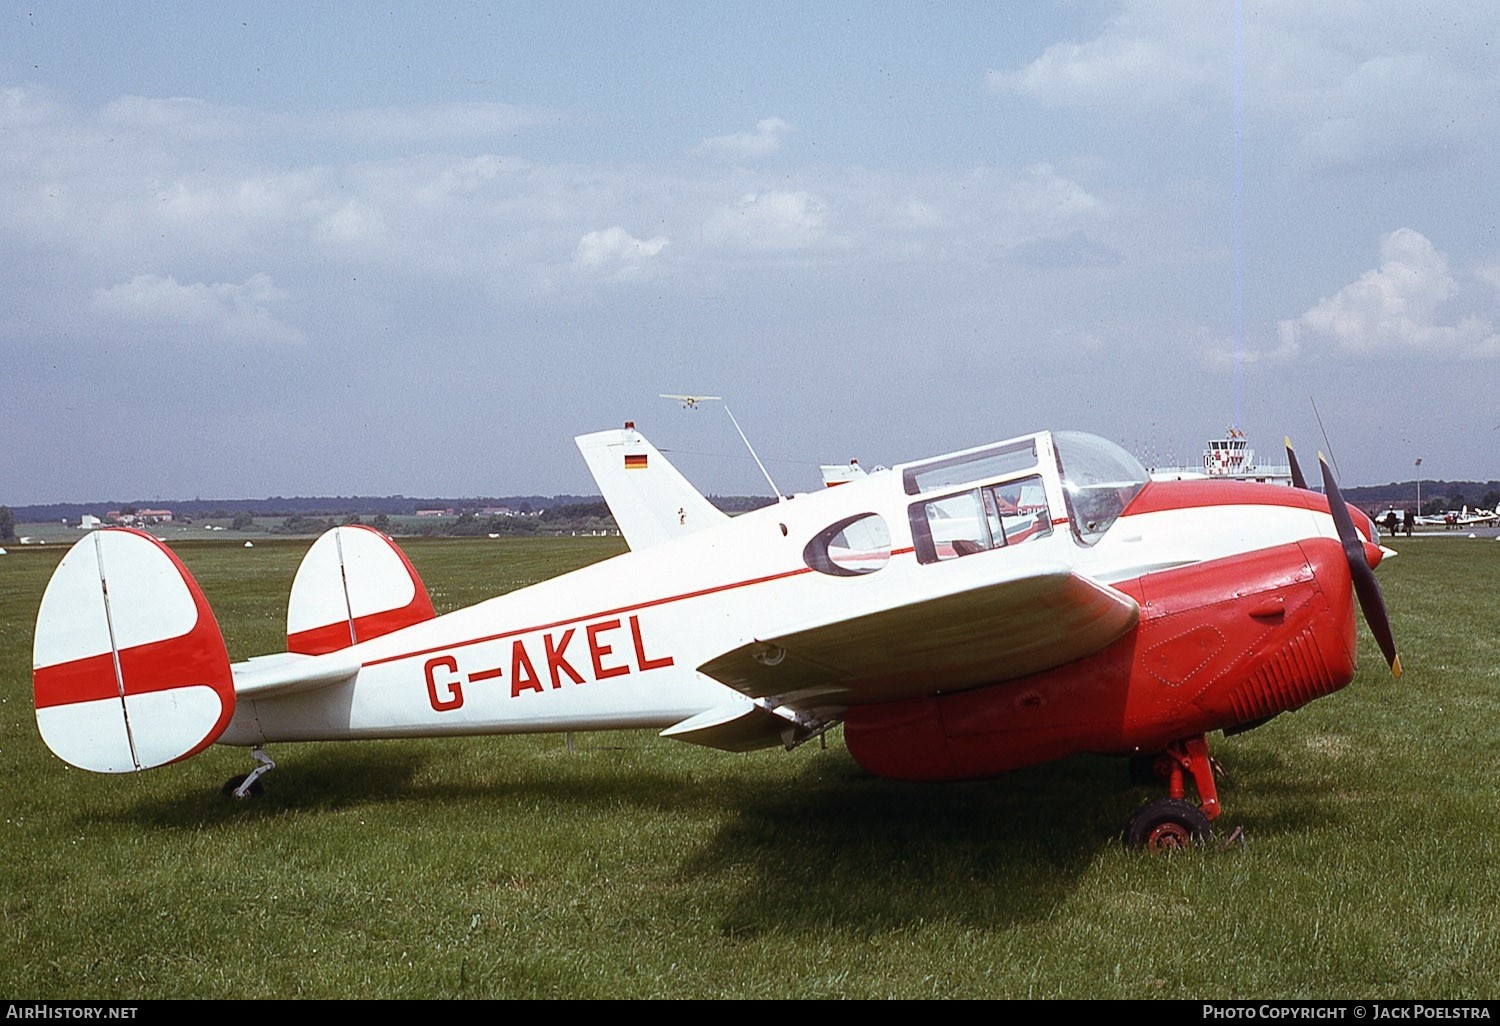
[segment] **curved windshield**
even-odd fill
[[[1106,531],[1148,480],[1148,474],[1140,462],[1119,446],[1100,437],[1080,432],[1063,431],[1053,433],[1064,492],[1074,533],[1083,544],[1092,544]]]

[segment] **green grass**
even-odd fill
[[[504,997],[1492,997],[1500,996],[1500,771],[1494,755],[1500,720],[1500,543],[1416,538],[1379,571],[1408,673],[1392,682],[1369,636],[1362,636],[1361,672],[1349,689],[1243,736],[1209,739],[1226,772],[1220,834],[1243,825],[1246,844],[1158,859],[1124,853],[1117,840],[1126,818],[1152,792],[1130,786],[1121,761],[1081,756],[988,782],[922,786],[873,780],[850,761],[838,737],[788,753],[723,754],[659,739],[649,732],[580,735],[571,753],[560,736],[276,746],[265,798],[245,805],[222,801],[218,785],[250,764],[242,749],[215,749],[183,764],[129,777],[101,777],[70,769],[46,752],[31,716],[29,657],[35,608],[61,547],[0,556],[0,988],[7,998]],[[183,545],[179,550],[212,599],[235,659],[282,645],[284,601],[305,541]],[[444,611],[619,551],[617,539],[415,541],[405,546]]]

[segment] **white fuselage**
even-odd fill
[[[832,609],[851,617],[1023,573],[1027,567],[1066,565],[1102,584],[1307,537],[1337,537],[1329,515],[1281,505],[1234,505],[1159,510],[1121,517],[1091,545],[1082,545],[1070,528],[1049,436],[1043,433],[1034,474],[1041,474],[1055,530],[1045,537],[975,557],[923,563],[915,555],[910,513],[921,498],[903,487],[902,467],[802,496],[396,631],[323,658],[358,662],[358,672],[341,683],[288,694],[241,697],[222,743],[250,746],[277,741],[667,727],[709,710],[751,706],[751,699],[699,672],[696,667],[736,647],[824,621]],[[841,521],[866,513],[880,514],[890,535],[890,556],[876,572],[846,577],[815,570],[803,557],[810,541]]]

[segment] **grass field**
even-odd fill
[[[60,545],[0,557],[0,998],[664,997],[1493,998],[1500,996],[1500,635],[1500,543],[1418,537],[1379,570],[1407,673],[1395,683],[1363,631],[1360,674],[1348,689],[1242,736],[1209,739],[1226,772],[1220,834],[1242,825],[1245,844],[1157,859],[1124,852],[1117,839],[1127,817],[1151,792],[1130,785],[1122,761],[1084,756],[977,784],[916,786],[872,779],[851,762],[836,731],[827,746],[729,756],[637,733],[539,737],[276,746],[265,798],[240,805],[219,798],[220,783],[250,766],[246,751],[217,748],[183,764],[123,778],[74,771],[50,755],[37,736],[30,698],[31,624]],[[234,659],[283,646],[285,594],[307,541],[185,544],[178,549],[214,604]],[[611,554],[617,539],[403,542],[444,611]]]

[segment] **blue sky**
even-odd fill
[[[7,447],[0,502],[315,494],[467,495],[593,491],[571,436],[633,419],[707,492],[765,490],[722,410],[681,411],[658,392],[723,394],[785,491],[815,487],[818,462],[891,463],[1047,427],[1093,430],[1142,453],[1188,458],[1233,422],[1268,456],[1288,433],[1308,458],[1323,445],[1314,400],[1346,485],[1410,478],[1500,478],[1500,253],[1493,171],[1500,163],[1500,15],[1488,4],[1057,2],[1025,4],[155,4],[0,5],[0,425]]]

